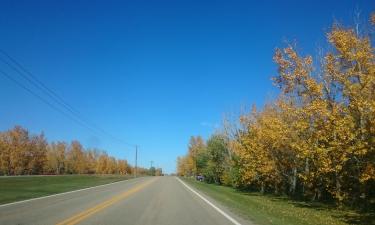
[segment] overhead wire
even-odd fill
[[[35,75],[28,70],[15,59],[3,50],[0,49],[0,53],[10,61],[5,60],[4,58],[0,57],[0,61],[9,67],[40,91],[49,97],[54,103],[59,105],[62,108],[69,112],[69,113],[63,111],[55,105],[50,102],[46,99],[37,94],[31,89],[14,78],[7,73],[1,70],[1,74],[6,77],[17,85],[31,94],[53,109],[62,114],[74,122],[93,132],[97,135],[99,133],[103,134],[115,141],[126,145],[134,147],[135,145],[114,136],[103,129],[91,121],[83,117],[83,115],[60,96],[54,91],[37,78]]]

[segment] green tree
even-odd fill
[[[228,154],[229,151],[227,145],[223,136],[219,135],[213,135],[208,139],[207,144],[207,151],[208,159],[204,174],[208,182],[222,183],[222,177],[224,173],[225,169],[225,165],[229,155]]]

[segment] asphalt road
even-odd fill
[[[51,224],[65,225],[82,224],[114,225],[118,224],[141,225],[195,225],[200,224],[205,225],[250,224],[235,215],[213,200],[195,190],[183,183],[175,177],[147,177],[145,178],[138,178],[86,190],[13,204],[0,206],[0,224],[15,224],[19,225],[28,224],[46,225]]]

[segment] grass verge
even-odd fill
[[[0,177],[0,204],[3,204],[23,200],[59,193],[105,184],[128,179],[130,178],[129,176],[115,175],[63,175],[61,176],[31,176],[9,177]]]
[[[262,195],[258,193],[248,192],[242,192],[229,187],[222,186],[200,182],[190,179],[184,178],[183,180],[195,188],[216,200],[229,208],[230,210],[248,220],[260,225],[272,225],[276,224],[281,225],[336,225],[359,224],[375,224],[375,218],[373,213],[362,214],[352,210],[340,210],[333,207],[322,204],[294,201],[285,197],[281,197],[269,195]]]

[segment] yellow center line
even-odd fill
[[[139,191],[147,186],[156,180],[158,178],[156,178],[149,181],[135,187],[118,195],[111,198],[88,209],[69,218],[55,225],[73,225],[77,224],[87,218],[104,209],[114,204]]]

